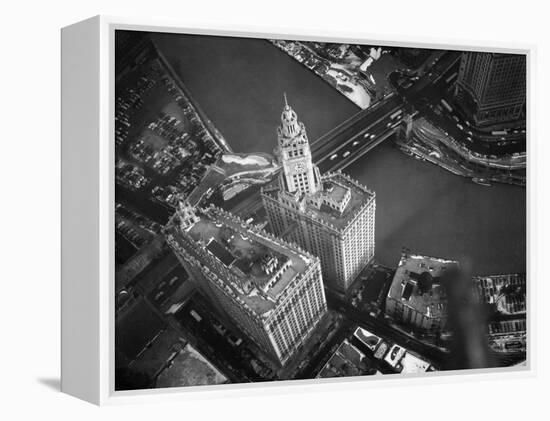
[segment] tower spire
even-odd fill
[[[320,178],[317,167],[312,163],[311,152],[308,141],[305,126],[298,121],[297,114],[289,104],[286,92],[283,92],[285,105],[281,115],[281,125],[277,128],[278,142],[278,148],[276,154],[280,163],[283,168],[283,174],[287,191],[291,193],[297,192],[311,194],[315,193],[319,188],[319,182]]]
[[[197,222],[201,219],[196,215],[195,210],[189,203],[187,200],[180,200],[177,208],[176,212],[179,218],[180,228],[185,231],[186,231],[191,227]]]

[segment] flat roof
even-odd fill
[[[313,197],[320,195],[328,195],[335,201],[340,202],[344,197],[346,193],[346,189],[349,189],[351,195],[348,203],[342,213],[328,206],[322,206],[318,209],[311,205],[306,204],[305,213],[311,217],[331,225],[340,230],[345,228],[354,217],[361,207],[375,197],[375,193],[362,186],[357,182],[352,181],[350,178],[341,173],[326,173],[322,175],[321,180],[323,187],[323,191],[315,193]],[[274,180],[262,191],[277,200],[277,194],[280,188],[279,180]]]
[[[215,208],[209,208],[196,213],[200,219],[184,234],[180,230],[177,223],[171,223],[170,229],[175,231],[175,238],[182,235],[189,235],[197,243],[198,247],[204,247],[226,266],[231,273],[238,279],[243,281],[240,285],[235,285],[230,281],[221,277],[231,287],[233,292],[252,310],[259,315],[264,315],[274,308],[276,300],[283,290],[288,287],[298,274],[305,272],[309,265],[313,263],[313,257],[278,239],[272,237],[260,230],[252,231],[250,226],[244,222]],[[276,262],[274,270],[267,274],[262,265],[266,258],[276,257]],[[274,281],[275,273],[282,271],[278,279]],[[249,288],[242,288],[248,284]]]
[[[396,271],[387,297],[392,298],[411,308],[416,310],[431,318],[440,318],[446,315],[446,294],[444,288],[439,282],[439,278],[451,267],[458,267],[458,262],[439,258],[417,255],[403,254]],[[433,282],[429,291],[423,291],[419,284],[419,280],[424,273],[430,274],[430,278]]]
[[[349,189],[338,183],[335,183],[330,181],[326,183],[332,188],[330,191],[325,191],[325,194],[331,198],[333,200],[337,202],[341,202],[345,197],[346,194]]]
[[[208,360],[193,347],[188,343],[183,350],[179,352],[168,367],[161,372],[157,379],[156,387],[171,387],[194,386],[200,385],[223,384],[228,382],[226,376],[222,373]]]
[[[407,350],[404,356],[401,360],[401,364],[403,368],[401,372],[404,373],[419,373],[426,372],[430,366],[430,362],[424,360],[412,354]]]
[[[357,327],[354,333],[354,336],[373,352],[378,344],[383,340],[376,335],[360,327]]]

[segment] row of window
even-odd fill
[[[290,158],[292,158],[300,156],[304,156],[304,149],[302,148],[298,149],[287,150],[288,156]]]
[[[316,319],[323,307],[322,297],[316,289],[316,284],[318,289],[322,288],[321,283],[318,279],[312,278],[302,285],[292,298],[279,313],[275,321],[269,328],[272,333],[277,345],[284,353],[297,346],[307,332],[311,330]]]

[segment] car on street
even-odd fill
[[[224,326],[219,323],[215,323],[214,325],[214,329],[221,335],[223,336],[227,331],[227,330]]]

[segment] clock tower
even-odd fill
[[[284,107],[281,117],[281,123],[277,129],[278,141],[275,153],[281,168],[277,178],[262,186],[261,191],[262,202],[273,234],[298,245],[320,259],[324,285],[340,293],[346,292],[354,280],[374,257],[374,228],[376,201],[375,194],[357,181],[339,171],[320,174],[319,168],[312,162],[311,152],[304,124],[299,121],[295,112],[289,105],[285,94]]]
[[[312,162],[311,153],[305,127],[303,123],[298,121],[297,115],[293,109],[288,105],[286,94],[284,95],[285,105],[281,117],[281,125],[277,128],[278,146],[275,153],[283,170],[283,180],[284,188],[288,193],[311,194],[316,193],[319,189],[320,178],[318,169]]]

